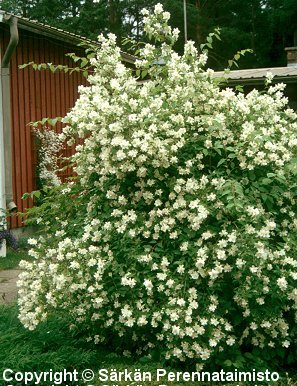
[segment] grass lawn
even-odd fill
[[[4,270],[17,268],[21,260],[28,260],[28,255],[27,250],[21,249],[15,250],[11,249],[7,249],[7,256],[5,257],[0,257],[0,270]]]
[[[36,371],[37,372],[53,370],[54,371],[61,371],[65,369],[72,371],[75,369],[81,374],[82,369],[92,369],[96,372],[99,369],[115,369],[118,371],[126,369],[134,374],[135,369],[152,372],[155,375],[158,368],[164,368],[164,366],[155,362],[145,361],[137,361],[119,356],[106,348],[87,344],[81,336],[74,336],[70,334],[63,319],[56,317],[41,325],[33,332],[28,331],[24,329],[18,320],[17,315],[17,305],[11,305],[9,306],[0,306],[0,384],[4,386],[9,385],[2,378],[3,370],[9,368],[15,371],[28,372]],[[211,383],[197,382],[168,382],[164,381],[140,382],[91,382],[83,383],[80,381],[74,383],[68,382],[68,386],[84,385],[87,386],[111,385],[125,386],[130,385],[136,386],[140,384],[144,386],[150,385],[154,386],[164,384],[171,386],[201,385],[205,386],[210,385],[218,385],[218,382]],[[270,383],[270,385],[286,386],[297,386],[297,377],[293,379],[284,379],[280,382],[274,383]],[[40,383],[43,386],[52,386],[53,382]],[[13,386],[17,386],[24,385],[24,383],[12,382]],[[244,385],[236,383],[232,386],[239,385]],[[230,386],[232,385],[226,383],[225,386]],[[29,386],[35,383],[28,383]],[[172,371],[172,369],[167,369],[167,371]],[[257,386],[261,386],[258,382]]]

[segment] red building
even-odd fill
[[[17,205],[17,210],[23,212],[33,203],[28,200],[24,201],[21,197],[26,192],[30,192],[36,189],[36,152],[29,122],[38,121],[45,117],[64,116],[74,104],[78,96],[77,89],[80,84],[85,84],[86,80],[81,73],[75,72],[71,75],[59,72],[53,73],[49,71],[35,71],[31,68],[19,69],[20,65],[28,62],[62,64],[74,67],[73,61],[64,55],[71,52],[83,54],[82,48],[77,45],[83,41],[88,42],[88,40],[74,34],[70,33],[0,11],[0,42],[1,80],[0,91],[2,95],[2,102],[0,108],[0,123],[2,127],[5,153],[5,157],[0,158],[0,171],[5,169],[5,182],[2,178],[2,197],[0,180],[0,204],[6,201],[6,205],[13,201]],[[10,227],[14,228],[22,225],[21,218],[13,218]],[[133,63],[133,57],[123,52],[123,61],[127,63]],[[0,154],[1,152],[1,134],[0,136]],[[57,127],[58,131],[62,127]]]

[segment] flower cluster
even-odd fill
[[[211,70],[203,70],[207,56],[198,54],[192,42],[187,43],[182,57],[174,52],[168,41],[160,46],[148,46],[141,52],[150,80],[139,85],[131,69],[124,67],[113,35],[106,39],[100,36],[101,47],[93,61],[95,71],[89,78],[89,86],[80,88],[80,97],[66,119],[70,123],[63,132],[71,143],[78,137],[85,139],[71,159],[78,177],[75,181],[63,185],[56,196],[49,197],[53,204],[50,213],[47,207],[35,212],[39,223],[44,223],[49,235],[30,240],[33,262],[23,262],[19,288],[20,319],[27,328],[33,329],[51,313],[57,310],[67,313],[70,326],[85,330],[95,342],[115,342],[126,352],[134,350],[140,355],[158,349],[164,358],[193,362],[200,368],[213,358],[230,358],[234,353],[274,348],[282,359],[285,350],[296,344],[297,292],[296,286],[297,274],[296,244],[297,240],[296,175],[297,115],[287,108],[281,85],[270,86],[266,94],[254,90],[247,95],[227,89],[219,89]],[[157,31],[160,18],[165,23],[169,16],[157,4],[154,14],[145,16],[145,31]],[[168,27],[164,32],[174,40],[175,33]],[[156,59],[165,55],[166,59],[161,67]]]
[[[57,175],[58,167],[57,155],[61,151],[63,143],[63,135],[58,135],[55,131],[48,128],[38,129],[34,128],[34,133],[39,143],[38,146],[38,157],[39,177],[41,181],[44,185],[52,186],[59,185],[61,182]]]
[[[150,39],[154,38],[153,39],[158,42],[163,42],[167,41],[171,44],[174,44],[177,40],[179,35],[179,31],[177,28],[173,29],[167,24],[170,18],[170,12],[164,12],[162,4],[159,3],[155,6],[153,15],[152,13],[151,15],[147,9],[143,9],[141,12],[143,16],[144,31]]]

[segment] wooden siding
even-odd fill
[[[85,79],[79,73],[68,74],[58,73],[54,74],[48,71],[36,71],[28,68],[21,70],[17,66],[32,61],[39,63],[67,64],[74,66],[68,57],[64,57],[67,52],[79,52],[78,48],[65,45],[60,41],[19,29],[20,39],[10,65],[11,99],[13,170],[12,174],[14,199],[17,205],[18,211],[25,212],[27,208],[32,206],[32,202],[21,198],[24,193],[36,189],[36,150],[29,122],[40,120],[44,117],[64,116],[74,104],[78,96],[77,88],[81,84],[85,84]],[[8,30],[2,30],[1,47],[2,52],[7,47],[9,36]],[[20,218],[15,217],[11,221],[10,227],[15,228],[23,225]],[[58,126],[56,130],[60,131],[62,126]]]

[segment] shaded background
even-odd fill
[[[296,45],[297,15],[297,0],[187,0],[188,30],[188,38],[194,40],[198,46],[205,41],[206,36],[216,27],[220,27],[222,40],[215,42],[208,65],[217,70],[226,68],[228,59],[232,58],[237,51],[248,48],[253,49],[254,53],[246,55],[240,62],[240,68],[274,67],[286,65],[285,47]],[[165,9],[171,13],[171,25],[180,29],[181,33],[176,49],[182,53],[184,36],[183,27],[183,0],[49,0],[2,0],[0,4],[1,9],[37,21],[91,38],[95,38],[99,33],[111,31],[117,35],[120,45],[123,37],[130,36],[142,41],[142,28],[140,11],[143,7],[151,8],[158,2],[162,3]]]

